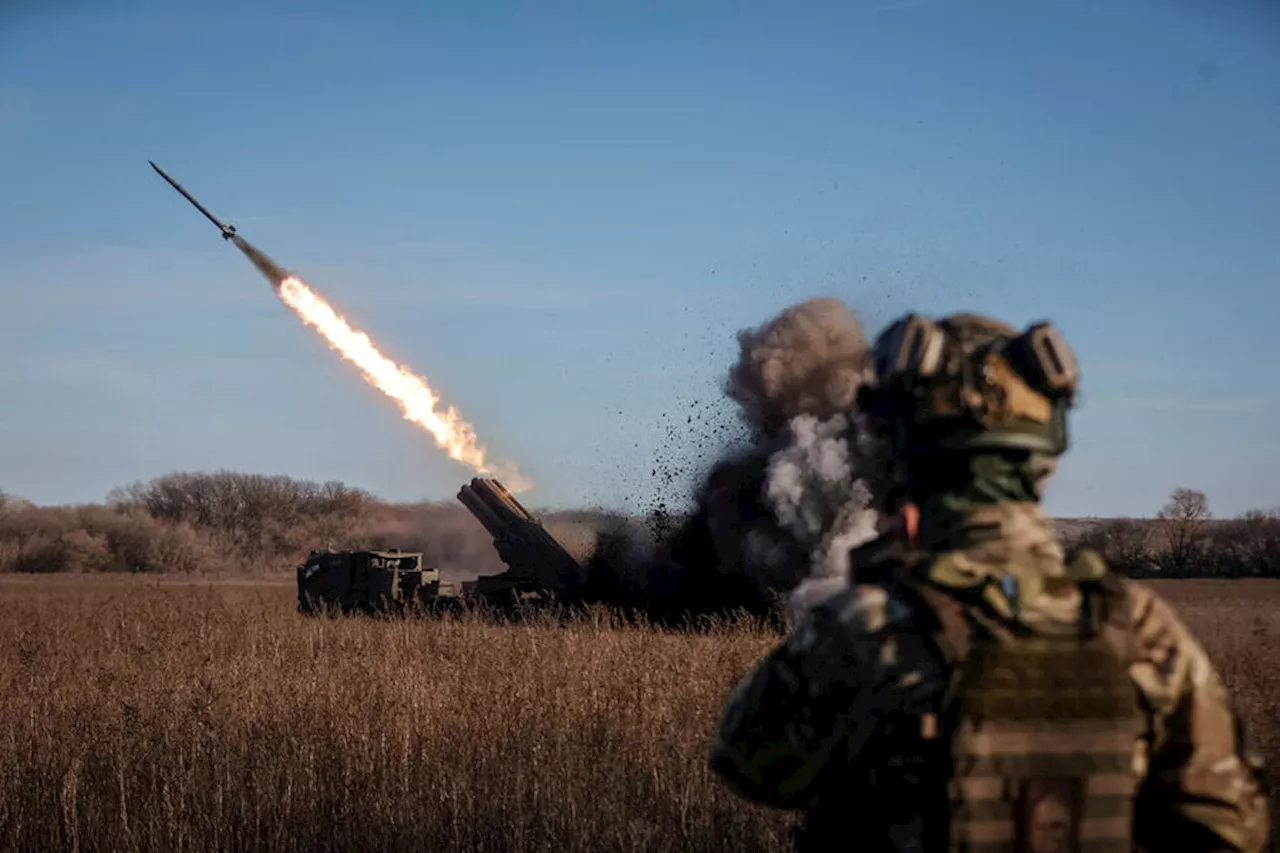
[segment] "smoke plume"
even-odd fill
[[[878,506],[876,495],[883,494],[885,470],[883,463],[885,449],[857,412],[819,420],[811,415],[799,415],[788,424],[789,443],[770,457],[764,486],[766,498],[782,526],[807,553],[807,571],[796,580],[788,600],[788,616],[793,622],[799,612],[853,580],[850,551],[877,536]]]
[[[750,445],[734,449],[713,465],[695,495],[695,512],[671,534],[659,536],[656,547],[631,544],[632,535],[619,531],[604,538],[609,547],[597,551],[592,573],[623,600],[634,594],[653,615],[706,612],[737,608],[776,615],[849,580],[848,551],[876,536],[876,496],[881,493],[883,449],[854,405],[859,387],[871,379],[869,350],[860,320],[841,301],[825,297],[794,305],[760,326],[738,333],[739,354],[722,387],[752,431]],[[642,563],[629,562],[624,555],[647,557]]]
[[[836,576],[847,573],[847,550],[875,536],[877,517],[867,479],[871,474],[867,460],[860,455],[857,443],[850,441],[851,421],[842,414],[821,421],[811,415],[799,415],[789,423],[790,442],[769,458],[764,488],[765,497],[782,527],[798,542],[811,550],[811,575]]]
[[[816,298],[794,305],[756,329],[744,330],[738,334],[740,353],[738,361],[731,367],[725,385],[725,394],[738,405],[744,418],[762,440],[780,433],[791,419],[806,414],[822,420],[851,410],[858,387],[870,378],[870,355],[861,322],[845,304],[833,298]]]
[[[764,579],[775,591],[794,588],[808,578],[848,578],[848,551],[876,536],[877,515],[873,496],[880,478],[880,448],[854,408],[859,387],[872,379],[870,349],[860,320],[844,303],[832,298],[816,298],[791,306],[756,329],[739,332],[740,358],[730,369],[725,385],[726,395],[739,405],[743,418],[755,429],[758,448],[768,454],[760,480],[750,486],[758,490],[778,529],[753,531],[756,551],[769,553],[789,567]]]

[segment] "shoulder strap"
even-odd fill
[[[941,652],[949,665],[956,666],[967,657],[973,645],[973,625],[968,615],[966,606],[947,592],[912,577],[904,586],[922,602],[933,617],[933,632]]]
[[[984,619],[974,611],[973,602],[966,600],[965,592],[934,584],[929,578],[930,561],[925,558],[901,569],[894,577],[893,584],[921,615],[921,628],[928,633],[936,652],[951,672],[950,682],[943,701],[943,708],[947,707],[965,665],[969,659],[977,638],[989,631]]]
[[[1072,561],[1068,568],[1070,573],[1080,578],[1079,583],[1083,596],[1081,619],[1081,631],[1089,635],[1101,634],[1127,661],[1131,661],[1135,653],[1128,590],[1122,578],[1113,572],[1098,553],[1084,548]]]

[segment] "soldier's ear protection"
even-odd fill
[[[877,341],[873,353],[877,383],[883,391],[895,386],[912,386],[935,377],[947,366],[942,363],[948,335],[941,326],[919,315],[911,314],[895,322]],[[1072,402],[1078,380],[1078,368],[1074,354],[1059,331],[1051,323],[1042,322],[1033,325],[1017,337],[1001,339],[997,344],[1010,364],[1028,385],[1051,401]]]
[[[887,387],[899,380],[911,377],[930,377],[936,373],[940,365],[945,337],[941,328],[924,317],[912,314],[895,322],[877,341],[873,353],[873,357],[877,381],[881,387]]]
[[[1052,400],[1065,398],[1069,402],[1073,400],[1078,380],[1078,369],[1074,354],[1056,327],[1046,321],[1031,326],[1021,335],[1009,343],[1008,352],[1013,365],[1030,385]]]

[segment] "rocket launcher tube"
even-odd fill
[[[582,565],[496,480],[476,478],[459,490],[458,499],[481,523],[492,536],[499,555],[509,567],[509,574],[533,579],[560,595],[572,595],[584,581]]]
[[[485,528],[491,536],[497,538],[505,535],[507,526],[488,506],[483,499],[468,487],[464,486],[457,496],[459,500]]]
[[[533,515],[497,480],[490,479],[482,481],[489,488],[494,499],[510,507],[513,511],[526,520],[533,521]]]

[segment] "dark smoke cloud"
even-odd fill
[[[711,612],[740,607],[756,613],[782,613],[789,596],[792,607],[847,581],[849,550],[875,536],[884,449],[853,407],[859,386],[870,380],[870,354],[860,320],[840,301],[824,297],[794,305],[758,327],[738,333],[739,357],[729,370],[723,389],[753,433],[749,445],[729,452],[713,465],[695,494],[695,512],[675,529],[618,529],[601,534],[592,567],[599,596],[622,603],[637,603],[656,616]]]

